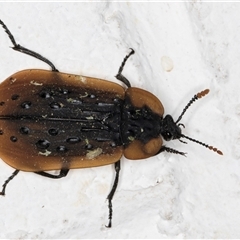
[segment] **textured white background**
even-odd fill
[[[136,51],[125,68],[124,73],[134,86],[146,89],[154,94],[162,101],[166,113],[170,114],[176,119],[189,99],[197,92],[210,87],[210,94],[192,106],[182,120],[185,125],[184,134],[216,146],[224,152],[224,156],[220,156],[194,143],[183,144],[178,141],[168,142],[168,146],[188,153],[186,157],[164,153],[143,161],[129,161],[123,158],[119,185],[113,202],[114,212],[112,229],[106,229],[108,213],[106,197],[111,187],[114,175],[113,165],[91,169],[72,170],[65,179],[53,180],[30,173],[21,172],[8,186],[6,196],[0,198],[0,238],[170,238],[240,238],[240,126],[239,122],[240,106],[240,3],[204,3],[192,1],[186,3],[0,3],[0,16],[21,44],[40,53],[48,58],[62,71],[107,79],[113,81],[122,60],[132,46]],[[11,50],[11,42],[0,27],[0,79],[3,80],[16,71],[29,68],[37,68],[50,69],[47,65],[35,59]],[[0,184],[14,171],[1,160],[0,165]],[[173,61],[173,69],[170,73],[164,70],[161,60],[164,55]]]

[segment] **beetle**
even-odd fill
[[[124,58],[116,76],[126,87],[109,81],[90,77],[59,72],[51,61],[39,54],[16,43],[15,38],[4,23],[0,20],[2,26],[13,44],[13,49],[36,58],[48,64],[52,70],[29,69],[20,71],[10,76],[0,84],[0,158],[16,170],[4,183],[0,195],[5,195],[6,186],[20,171],[33,172],[42,176],[57,179],[67,176],[70,169],[85,168],[115,164],[116,173],[113,185],[108,195],[109,221],[107,228],[112,226],[112,200],[118,184],[120,168],[120,160],[123,154],[127,159],[135,160],[148,158],[164,151],[176,154],[185,155],[185,153],[165,146],[162,139],[166,141],[177,139],[184,143],[183,138],[197,143],[221,155],[221,151],[214,147],[184,135],[180,128],[185,126],[179,122],[187,110],[193,102],[209,93],[209,89],[197,93],[188,103],[177,120],[175,122],[171,115],[164,116],[164,108],[160,100],[148,91],[139,88],[131,87],[129,80],[121,73],[129,57],[134,54],[134,49]],[[47,172],[51,170],[60,170],[59,174],[55,175]]]

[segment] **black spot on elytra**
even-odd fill
[[[26,101],[22,103],[21,106],[21,107],[25,109],[29,109],[31,107],[32,103],[30,101]]]
[[[30,130],[28,127],[21,127],[20,129],[20,133],[24,135],[25,135],[29,134]]]
[[[2,101],[1,103],[0,101],[0,106],[2,106],[6,103]]]
[[[16,138],[18,137],[12,136],[11,135],[10,140],[13,142],[17,142],[18,139]]]
[[[20,99],[18,98],[21,97],[17,94],[13,94],[15,95],[12,95],[11,99],[14,100]]]
[[[56,150],[58,151],[56,152],[63,153],[64,153],[68,151],[68,149],[64,146],[58,146]]]
[[[3,135],[4,132],[2,131],[4,130],[0,130],[0,135]]]
[[[59,130],[57,129],[51,128],[53,129],[49,129],[48,131],[49,135],[54,136],[56,136],[59,132]]]
[[[50,146],[50,142],[49,141],[45,139],[43,139],[39,140],[36,144],[37,148],[42,149],[46,149]]]
[[[61,93],[64,95],[66,95],[70,93],[70,91],[66,89],[61,89],[60,92]]]
[[[51,97],[51,92],[48,90],[43,89],[43,91],[42,89],[39,93],[39,95],[41,98],[45,98],[46,99]]]
[[[71,137],[66,140],[67,142],[72,144],[80,142],[82,140],[78,137]]]
[[[50,105],[51,108],[54,109],[60,109],[61,107],[61,105],[60,104],[56,102],[52,102]]]

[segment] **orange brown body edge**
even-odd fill
[[[0,23],[5,30],[13,44],[15,50],[32,56],[47,63],[53,71],[35,69],[23,70],[12,75],[0,84],[0,156],[7,164],[16,169],[12,175],[5,181],[1,194],[5,196],[5,189],[9,181],[13,179],[19,171],[25,171],[34,172],[43,176],[55,179],[65,177],[70,169],[101,166],[115,163],[116,175],[113,186],[107,198],[109,203],[109,222],[107,227],[111,227],[112,215],[112,199],[117,187],[120,169],[120,160],[122,155],[129,159],[144,159],[158,154],[164,151],[177,154],[186,155],[183,152],[164,146],[162,138],[167,141],[185,138],[189,140],[200,144],[222,155],[221,151],[211,146],[182,134],[180,126],[185,126],[179,122],[186,111],[194,101],[206,95],[210,91],[207,89],[198,93],[190,100],[176,122],[169,114],[163,117],[164,107],[158,98],[149,92],[139,88],[131,87],[130,82],[121,74],[127,60],[134,52],[133,50],[125,57],[116,76],[118,80],[123,82],[127,88],[115,83],[100,79],[64,73],[59,72],[51,62],[39,54],[16,43],[13,36],[4,23],[0,19]],[[47,173],[48,170],[61,170],[58,175]]]
[[[82,137],[76,128],[81,128],[82,122],[87,121],[93,125],[96,120],[93,112],[91,117],[91,110],[86,110],[85,107],[88,103],[94,105],[101,103],[112,105],[113,109],[118,107],[113,102],[114,98],[122,102],[127,95],[131,102],[139,109],[146,106],[159,116],[163,116],[163,107],[160,101],[152,94],[142,89],[136,88],[129,88],[125,91],[123,87],[115,83],[99,79],[43,70],[24,70],[14,74],[5,80],[0,86],[0,96],[2,104],[0,106],[0,122],[1,126],[0,145],[0,157],[8,164],[14,168],[19,170],[32,172],[53,170],[66,168],[68,169],[101,166],[117,162],[123,154],[129,159],[142,159],[155,155],[160,149],[162,145],[162,141],[160,137],[151,139],[145,143],[137,140],[135,136],[130,136],[131,141],[125,147],[119,143],[111,147],[111,142],[115,141],[109,137],[107,141],[98,141],[87,136]],[[65,152],[57,151],[57,145],[55,146],[54,142],[58,142],[60,146],[65,146]],[[49,142],[49,145],[40,145],[39,140],[45,140]],[[80,137],[78,141],[72,142],[67,139]],[[49,134],[50,129],[54,129],[59,132],[54,134]],[[81,115],[81,119],[77,118],[81,111],[89,112]],[[101,136],[100,130],[96,129],[95,135]],[[63,89],[68,91],[68,95],[60,93]],[[23,128],[28,129],[29,133],[23,132]],[[92,144],[92,148],[87,149],[88,144]],[[82,148],[82,151],[76,151],[76,148]],[[108,127],[107,131],[112,131],[111,127]],[[94,93],[95,99],[91,97]],[[118,127],[120,132],[120,121]],[[27,107],[23,103],[28,103]],[[112,114],[116,114],[112,109]],[[45,98],[48,93],[49,97]],[[76,89],[76,93],[72,91]],[[93,133],[94,128],[91,129]],[[91,158],[91,151],[93,155]]]

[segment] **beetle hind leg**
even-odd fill
[[[114,183],[110,192],[107,198],[108,200],[109,216],[109,221],[108,225],[106,225],[107,228],[111,228],[112,224],[112,212],[113,214],[112,205],[112,200],[118,184],[120,168],[120,159],[119,161],[115,163],[115,168],[116,174],[115,178]]]
[[[12,174],[5,182],[2,186],[2,192],[1,190],[0,195],[3,195],[4,197],[5,193],[5,190],[7,185],[19,172],[19,170],[15,170]]]
[[[127,60],[128,60],[129,57],[135,53],[133,49],[131,48],[130,47],[131,51],[128,55],[126,55],[120,67],[116,76],[115,76],[118,80],[123,82],[127,87],[131,87],[131,85],[128,79],[122,75],[122,72]]]
[[[43,171],[39,172],[33,172],[40,175],[46,177],[54,179],[58,179],[64,177],[66,177],[69,171],[69,169],[64,169],[60,170],[60,171],[58,175],[51,174]]]
[[[52,71],[58,72],[58,71],[52,62],[38,53],[35,52],[29,49],[25,48],[18,44],[16,42],[14,37],[10,31],[4,23],[0,20],[0,23],[4,29],[11,41],[13,45],[13,47],[12,48],[17,51],[21,52],[36,58],[48,64],[52,69]]]

